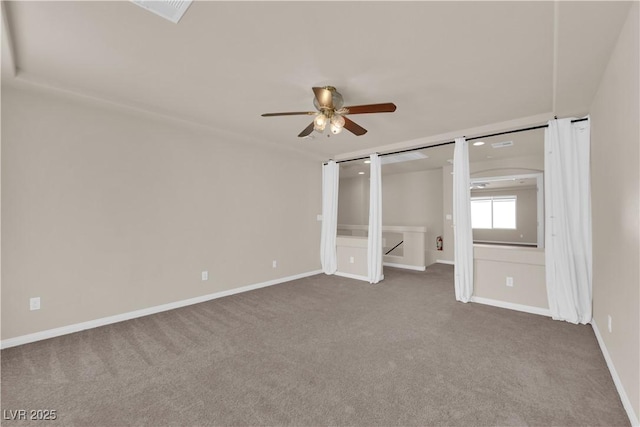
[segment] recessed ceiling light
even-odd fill
[[[476,146],[481,146],[485,144],[485,142],[481,141],[476,141],[478,142],[474,142],[473,145]]]
[[[369,164],[372,162],[369,160],[365,160],[364,162],[365,164]]]
[[[366,172],[361,171],[357,174],[362,175],[366,174],[364,173]]]

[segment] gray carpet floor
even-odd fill
[[[320,275],[112,325],[1,351],[2,409],[56,409],[56,422],[16,422],[4,420],[2,425],[57,425],[71,426],[338,425],[387,426],[406,425],[621,426],[629,423],[591,327],[555,321],[544,317],[487,306],[454,302],[452,266],[432,265],[424,273],[385,268],[385,280],[377,285],[343,278]]]

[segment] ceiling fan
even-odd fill
[[[312,87],[315,97],[313,103],[318,112],[292,112],[270,113],[261,114],[265,117],[299,115],[315,115],[314,121],[300,133],[297,137],[306,137],[313,131],[323,132],[328,123],[332,134],[338,134],[345,128],[352,133],[358,136],[365,134],[368,131],[351,120],[345,115],[357,114],[393,112],[397,109],[394,103],[383,103],[343,107],[343,99],[341,94],[332,86]]]

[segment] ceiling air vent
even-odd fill
[[[501,142],[493,143],[491,144],[493,148],[501,148],[513,146],[513,141],[503,141],[505,142]]]
[[[487,182],[475,182],[471,183],[470,189],[483,189],[487,187],[487,186],[491,184]]]
[[[131,2],[149,11],[174,23],[178,23],[192,2],[192,0],[131,0]]]
[[[397,163],[427,158],[428,156],[418,151],[412,151],[408,152],[394,155],[388,155],[380,157],[381,164]]]

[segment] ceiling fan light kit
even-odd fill
[[[342,130],[346,122],[343,116],[339,114],[335,114],[331,117],[330,121],[331,123],[331,132],[334,134],[339,134]]]
[[[314,120],[314,130],[320,132],[324,131],[325,127],[326,127],[327,119],[323,114],[317,114]]]
[[[307,137],[313,131],[323,133],[328,123],[331,134],[339,134],[345,128],[355,135],[360,136],[365,134],[368,131],[346,117],[349,114],[362,114],[371,113],[394,112],[396,108],[395,104],[389,103],[362,105],[347,107],[343,107],[344,103],[342,95],[332,86],[327,86],[323,87],[313,87],[314,96],[313,103],[318,112],[298,112],[266,113],[261,115],[265,117],[294,115],[315,115],[314,121],[297,136],[302,137]]]

